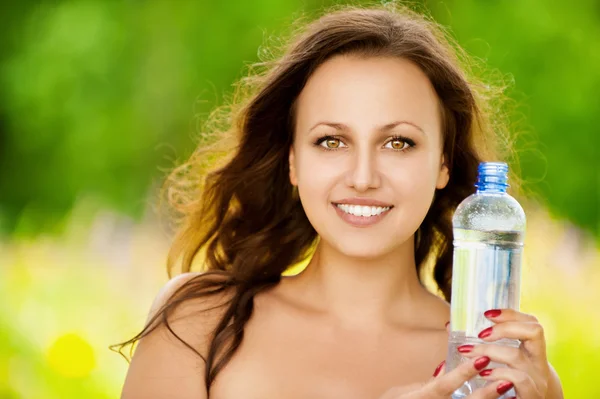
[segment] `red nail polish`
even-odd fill
[[[485,368],[490,362],[490,358],[486,356],[485,356],[478,358],[474,363],[474,365],[477,370],[481,370]]]
[[[479,333],[478,337],[481,339],[488,337],[492,334],[492,331],[493,327],[488,327]]]
[[[497,309],[493,309],[485,312],[484,311],[484,316],[488,318],[494,318],[500,316],[501,312],[501,310]]]
[[[468,353],[472,351],[474,347],[474,345],[464,345],[457,347],[457,351],[461,353]]]
[[[501,395],[507,392],[514,387],[513,383],[509,382],[504,382],[500,384],[499,384],[497,388],[497,392],[500,396]]]
[[[445,363],[445,361],[442,361],[437,367],[434,372],[433,377],[436,377],[440,372],[442,368]]]
[[[479,374],[479,375],[484,377],[488,376],[492,373],[492,369],[484,369],[486,370],[482,370]]]

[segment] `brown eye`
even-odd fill
[[[392,148],[397,149],[402,149],[406,143],[404,141],[396,139],[392,141]]]
[[[345,143],[343,142],[341,138],[338,138],[334,136],[325,136],[320,138],[314,143],[314,144],[321,147],[326,150],[334,150],[341,149],[347,147]]]
[[[340,145],[340,140],[335,138],[331,138],[326,140],[326,144],[328,148],[338,148]]]
[[[404,150],[409,146],[408,142],[399,138],[396,138],[391,140],[386,144],[389,144],[392,149],[397,150]]]

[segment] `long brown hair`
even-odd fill
[[[400,57],[411,61],[422,69],[433,85],[442,107],[443,150],[450,173],[450,180],[445,188],[437,191],[432,205],[415,236],[416,263],[421,277],[427,263],[432,265],[432,275],[442,297],[449,300],[451,287],[452,245],[451,216],[457,205],[473,192],[479,161],[499,159],[496,142],[505,135],[497,109],[501,91],[477,80],[471,68],[474,64],[444,30],[427,17],[403,7],[388,4],[369,8],[347,7],[330,11],[297,32],[279,57],[271,61],[254,64],[249,77],[240,80],[229,107],[216,109],[206,124],[208,135],[187,162],[173,170],[166,181],[166,191],[169,202],[181,217],[181,223],[168,257],[169,274],[179,260],[183,272],[191,271],[194,260],[206,271],[181,286],[138,335],[120,346],[133,344],[162,323],[179,339],[203,358],[206,364],[205,381],[209,390],[217,374],[231,358],[242,341],[245,325],[252,313],[254,295],[277,284],[288,267],[309,257],[317,237],[289,180],[288,152],[293,140],[294,104],[314,69],[334,55],[351,54],[368,57]],[[220,321],[213,332],[208,353],[204,356],[180,338],[169,326],[168,316],[183,302],[225,292],[231,292]]]

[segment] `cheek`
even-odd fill
[[[406,162],[394,169],[396,172],[388,174],[388,178],[392,183],[395,189],[404,197],[417,196],[431,196],[435,188],[438,173],[433,164],[425,159],[414,159],[413,162]]]
[[[340,166],[334,159],[329,159],[325,158],[320,154],[316,154],[311,151],[307,151],[300,154],[297,159],[296,166],[296,174],[297,174],[299,190],[307,192],[326,192],[334,183],[339,176]]]
[[[436,166],[422,158],[421,162],[406,162],[399,168],[397,173],[388,174],[388,178],[395,193],[395,197],[397,202],[397,215],[400,225],[407,235],[413,232],[417,229],[424,219],[431,206],[434,197],[437,174]]]
[[[302,154],[297,158],[296,167],[299,194],[304,207],[307,214],[314,213],[314,208],[332,200],[328,196],[338,177],[339,167],[326,162],[313,154]]]

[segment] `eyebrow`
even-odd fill
[[[387,131],[392,129],[400,125],[407,124],[413,126],[424,134],[426,133],[420,126],[410,121],[401,120],[403,121],[397,121],[381,126],[380,126],[375,130],[380,131]],[[321,125],[329,126],[334,128],[337,130],[350,130],[348,126],[344,124],[324,121],[317,123],[310,128],[309,132]]]

